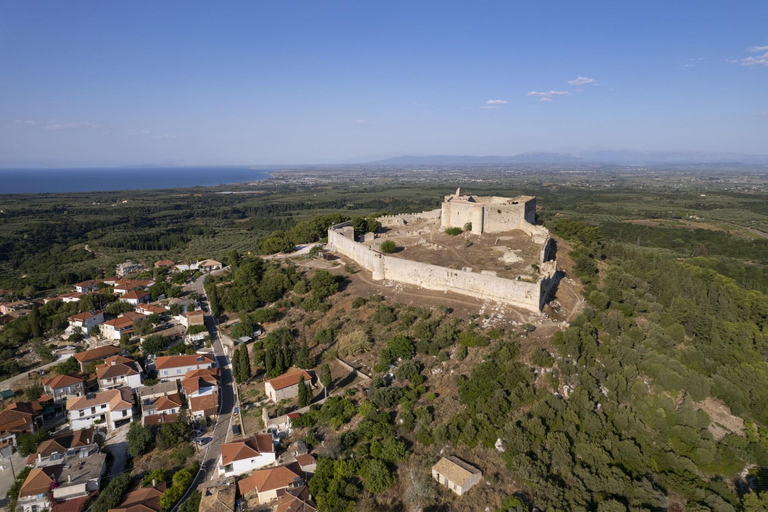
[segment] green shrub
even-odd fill
[[[446,234],[452,236],[456,236],[462,233],[463,232],[462,228],[456,227],[450,227],[452,228],[447,228],[445,231]]]
[[[381,252],[386,253],[393,253],[397,250],[397,246],[394,241],[388,240],[385,241],[380,244],[380,248]]]

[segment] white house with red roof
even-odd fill
[[[43,385],[44,393],[51,397],[56,402],[61,402],[70,398],[82,396],[85,392],[84,381],[82,378],[72,375],[54,375],[43,380]]]
[[[153,315],[151,314],[164,315],[168,313],[168,312],[164,307],[156,304],[143,303],[137,305],[135,309],[136,312],[146,316]]]
[[[219,477],[225,476],[227,477],[241,475],[275,463],[276,459],[276,453],[272,436],[268,434],[259,434],[245,440],[221,444],[221,454],[219,460]]]
[[[98,283],[94,280],[87,280],[82,282],[74,284],[75,291],[82,293],[87,293],[95,291],[98,289]]]
[[[125,387],[85,395],[68,401],[66,406],[69,416],[70,425],[72,430],[78,430],[106,424],[109,431],[113,431],[118,427],[133,421],[133,407],[134,401],[132,389]]]
[[[305,385],[312,387],[312,377],[307,371],[298,369],[292,369],[282,375],[266,381],[265,386],[265,392],[267,396],[272,402],[277,403],[283,400],[298,397],[298,383],[303,376]]]
[[[215,366],[215,357],[211,354],[193,354],[191,355],[182,355],[162,356],[158,357],[156,363],[157,377],[161,380],[182,380],[188,372],[195,370],[209,369]]]
[[[92,311],[85,311],[68,317],[69,325],[70,329],[73,330],[79,328],[83,334],[90,335],[93,328],[105,322],[104,313],[101,311],[90,310]]]
[[[130,311],[114,319],[106,321],[102,324],[101,331],[102,336],[108,339],[119,341],[123,335],[133,335],[133,322],[140,319],[144,318],[144,315]]]
[[[189,406],[190,415],[194,418],[200,418],[213,417],[218,414],[219,396],[219,387],[220,377],[218,368],[213,367],[208,369],[194,370],[188,372],[180,383],[183,391],[187,398]]]
[[[133,306],[136,306],[142,303],[147,303],[151,301],[151,294],[148,292],[140,290],[131,290],[120,297],[118,301],[130,304]]]
[[[134,390],[142,386],[141,366],[135,360],[119,355],[106,358],[103,365],[96,366],[96,373],[100,390],[106,390],[124,387],[128,387]]]

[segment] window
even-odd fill
[[[181,374],[182,370],[181,369],[177,369],[177,374]]]

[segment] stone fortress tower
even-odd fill
[[[485,233],[496,233],[520,229],[523,223],[535,224],[536,201],[534,196],[521,196],[514,198],[508,198],[493,196],[462,195],[460,187],[455,194],[446,196],[441,209],[441,225],[443,229],[452,227],[463,228],[469,222],[472,226],[471,233],[478,235]]]

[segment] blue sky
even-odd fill
[[[0,166],[53,165],[338,163],[407,154],[511,155],[531,151],[577,151],[591,149],[684,150],[768,153],[768,1],[622,1],[476,2],[356,1],[132,2],[7,0],[0,3]]]

